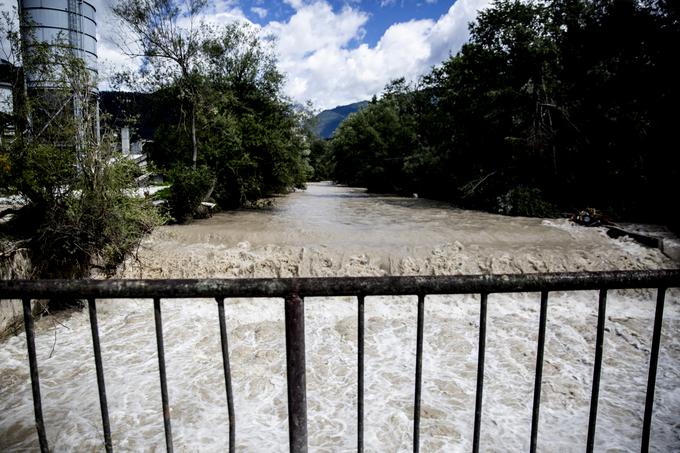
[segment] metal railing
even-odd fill
[[[484,372],[487,302],[489,293],[540,292],[540,309],[531,429],[530,452],[536,452],[548,301],[550,291],[599,290],[598,319],[586,452],[592,452],[594,444],[606,313],[607,291],[613,289],[657,288],[657,296],[642,433],[641,452],[648,452],[662,321],[666,288],[680,287],[680,270],[632,271],[531,274],[448,276],[229,279],[183,280],[28,280],[0,281],[0,299],[22,299],[36,424],[41,451],[49,451],[42,412],[31,303],[33,299],[69,298],[86,299],[88,303],[102,419],[104,446],[107,452],[113,451],[97,322],[96,299],[109,298],[153,298],[165,435],[167,451],[173,452],[171,424],[166,376],[161,311],[161,300],[167,298],[213,298],[217,301],[229,420],[229,452],[235,452],[235,420],[228,345],[224,308],[224,298],[284,298],[288,398],[289,444],[291,452],[307,452],[307,423],[305,357],[304,298],[322,296],[356,296],[358,300],[358,452],[363,451],[364,395],[364,304],[365,296],[414,295],[418,296],[415,378],[415,395],[413,421],[413,450],[418,453],[420,441],[420,406],[422,383],[424,309],[426,295],[451,294],[480,294],[479,344],[472,452],[479,452]]]

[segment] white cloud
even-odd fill
[[[391,80],[402,76],[412,81],[430,70],[431,66],[438,64],[451,53],[456,53],[468,37],[468,23],[474,20],[478,11],[489,4],[491,0],[458,0],[451,7],[448,12],[436,20],[416,20],[394,24],[388,28],[374,47],[363,44],[353,48],[352,39],[361,39],[364,27],[370,17],[365,13],[347,6],[339,12],[334,12],[328,3],[321,0],[311,4],[300,5],[295,14],[285,23],[272,22],[263,30],[278,37],[280,67],[287,75],[286,91],[298,103],[310,99],[318,108],[328,108],[368,98],[380,91]]]
[[[284,0],[284,2],[294,9],[297,10],[302,8],[304,4],[304,0]]]
[[[251,7],[250,11],[257,15],[260,19],[262,19],[267,16],[268,12],[268,10],[264,8],[260,7]]]
[[[468,37],[467,24],[475,18],[479,9],[487,7],[491,0],[457,0],[444,15],[437,19],[415,20],[391,25],[375,45],[360,44],[370,17],[358,4],[335,11],[326,0],[313,0],[310,4],[302,0],[283,0],[296,10],[287,21],[273,21],[261,28],[263,35],[275,35],[278,39],[279,68],[286,74],[285,92],[296,101],[302,103],[309,99],[319,108],[327,108],[369,98],[380,91],[391,80],[402,76],[413,81],[451,54],[457,52]],[[123,56],[112,39],[122,35],[115,25],[108,0],[95,0],[98,26],[100,73],[105,76],[113,70],[137,66],[139,62]],[[218,25],[236,21],[249,22],[235,0],[215,0],[211,9],[203,18],[208,23]],[[3,9],[8,9],[6,1]]]
[[[282,61],[303,60],[308,56],[316,52],[342,48],[348,45],[352,39],[360,39],[364,33],[363,26],[368,20],[368,14],[345,6],[339,13],[335,13],[329,4],[323,1],[319,1],[302,7],[284,23],[273,21],[266,25],[264,29],[265,33],[275,35],[278,39],[278,49],[281,54]]]

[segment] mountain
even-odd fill
[[[316,125],[314,128],[314,132],[320,137],[325,139],[330,138],[336,129],[348,115],[361,109],[367,105],[369,101],[361,101],[350,105],[339,106],[329,110],[325,110],[319,113],[316,117]]]

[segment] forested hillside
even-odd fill
[[[340,124],[351,114],[365,107],[369,103],[366,101],[363,101],[354,103],[333,108],[334,109],[325,110],[316,115],[313,130],[316,136],[326,139],[330,138]]]

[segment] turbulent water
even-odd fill
[[[155,232],[121,273],[128,278],[451,274],[669,268],[678,266],[656,250],[642,247],[630,241],[609,239],[603,231],[573,226],[568,221],[505,217],[457,209],[428,200],[370,195],[359,189],[313,184],[306,189],[275,200],[271,208],[224,213],[190,225],[164,227]],[[226,403],[215,302],[203,300],[169,300],[162,303],[174,443],[178,451],[223,451],[228,438]],[[430,296],[426,298],[421,437],[422,451],[469,451],[471,447],[479,315],[478,296]],[[286,384],[282,300],[272,299],[236,299],[226,303],[239,451],[287,451]],[[99,319],[114,449],[123,451],[162,450],[164,445],[152,302],[145,300],[99,302]],[[482,437],[483,451],[523,451],[528,450],[539,302],[538,294],[489,295]],[[539,439],[540,451],[583,451],[586,439],[597,312],[596,292],[552,293],[549,304]],[[352,298],[306,299],[307,374],[310,451],[349,451],[356,448],[356,300]],[[414,377],[416,304],[414,297],[374,297],[366,300],[366,402],[365,441],[367,451],[402,451],[411,450]],[[38,320],[36,340],[48,441],[56,451],[100,451],[102,435],[87,313],[76,311]],[[595,449],[603,451],[639,451],[655,294],[650,291],[611,292],[608,300],[603,367]],[[37,449],[24,334],[0,344],[0,451]],[[679,294],[674,289],[667,294],[651,442],[656,451],[680,450],[680,384]]]

